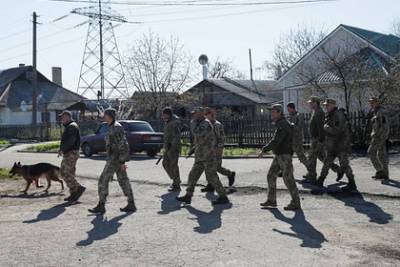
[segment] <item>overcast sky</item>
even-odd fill
[[[121,14],[126,16],[128,20],[146,22],[140,25],[126,24],[115,29],[120,51],[124,52],[134,40],[150,29],[167,38],[171,35],[177,36],[193,56],[197,57],[203,53],[208,55],[211,60],[216,58],[231,59],[236,67],[248,74],[248,49],[252,47],[254,66],[260,66],[265,59],[270,59],[273,49],[281,34],[300,24],[306,24],[324,28],[329,31],[341,24],[345,24],[385,33],[390,31],[393,20],[400,15],[400,0],[339,0],[335,2],[315,4],[243,7],[181,7],[133,6],[113,5]],[[48,22],[67,14],[74,8],[84,6],[86,4],[53,2],[45,0],[2,0],[0,12],[0,70],[16,66],[20,63],[31,64],[32,60],[31,51],[31,15],[34,10],[40,15],[39,21],[44,23],[38,27],[38,70],[51,78],[51,66],[59,66],[63,68],[63,83],[66,88],[76,91],[88,25],[70,29],[87,19],[77,15],[72,15],[55,23]],[[261,2],[255,0],[246,2]]]

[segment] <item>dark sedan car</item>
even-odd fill
[[[158,153],[163,145],[163,133],[155,132],[149,123],[144,121],[128,120],[123,120],[118,122],[124,127],[126,135],[130,148],[130,153],[139,152],[146,152],[148,156],[153,157]],[[98,128],[94,135],[83,136],[81,139],[81,150],[85,156],[89,157],[93,154],[101,152],[105,152],[105,137],[108,131],[108,123],[101,123]]]

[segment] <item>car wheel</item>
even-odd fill
[[[87,157],[91,157],[93,154],[93,152],[91,146],[88,144],[86,143],[82,145],[82,150],[83,154]]]
[[[156,156],[157,155],[157,151],[153,149],[151,150],[147,150],[146,152],[148,156],[152,158]]]

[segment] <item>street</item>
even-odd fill
[[[90,216],[86,210],[97,203],[97,178],[104,164],[104,157],[79,160],[77,171],[80,180],[88,189],[82,197],[79,204],[68,206],[62,200],[68,192],[60,193],[59,184],[54,184],[47,196],[33,188],[28,196],[21,196],[17,191],[23,187],[24,181],[0,182],[0,226],[0,266],[277,266],[398,266],[400,262],[400,250],[398,241],[400,237],[400,183],[399,156],[393,155],[390,162],[392,180],[384,184],[371,179],[372,169],[367,158],[356,158],[351,161],[361,194],[342,194],[338,187],[345,183],[335,183],[333,173],[327,179],[327,192],[322,195],[312,194],[313,187],[298,185],[301,192],[303,212],[285,212],[282,207],[290,201],[288,193],[279,178],[278,210],[264,210],[259,208],[259,203],[266,200],[266,172],[272,159],[237,159],[223,160],[226,166],[237,171],[237,192],[229,196],[232,204],[213,208],[209,200],[217,196],[202,193],[197,188],[191,206],[182,207],[175,200],[176,193],[167,193],[168,180],[161,165],[155,166],[156,159],[148,159],[141,156],[134,156],[128,165],[138,209],[137,213],[129,215],[120,212],[119,208],[125,205],[125,199],[116,181],[110,184],[110,193],[106,216]],[[17,153],[18,147],[14,147],[0,153],[0,167],[10,167],[14,161],[29,164],[43,161],[59,164],[60,160],[53,154]],[[193,160],[181,158],[180,163],[182,178],[184,182]],[[295,158],[295,178],[300,179],[305,170]],[[199,183],[205,184],[204,176]],[[224,184],[228,183],[225,178],[221,178]]]

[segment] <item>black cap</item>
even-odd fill
[[[67,110],[62,111],[59,115],[59,117],[60,117],[64,115],[69,115],[67,116],[72,117],[72,115],[71,111]]]
[[[112,108],[109,108],[104,111],[104,115],[107,115],[110,116],[114,121],[116,117],[116,110]]]
[[[289,102],[287,105],[287,107],[294,109],[295,109],[295,104],[293,102]]]

